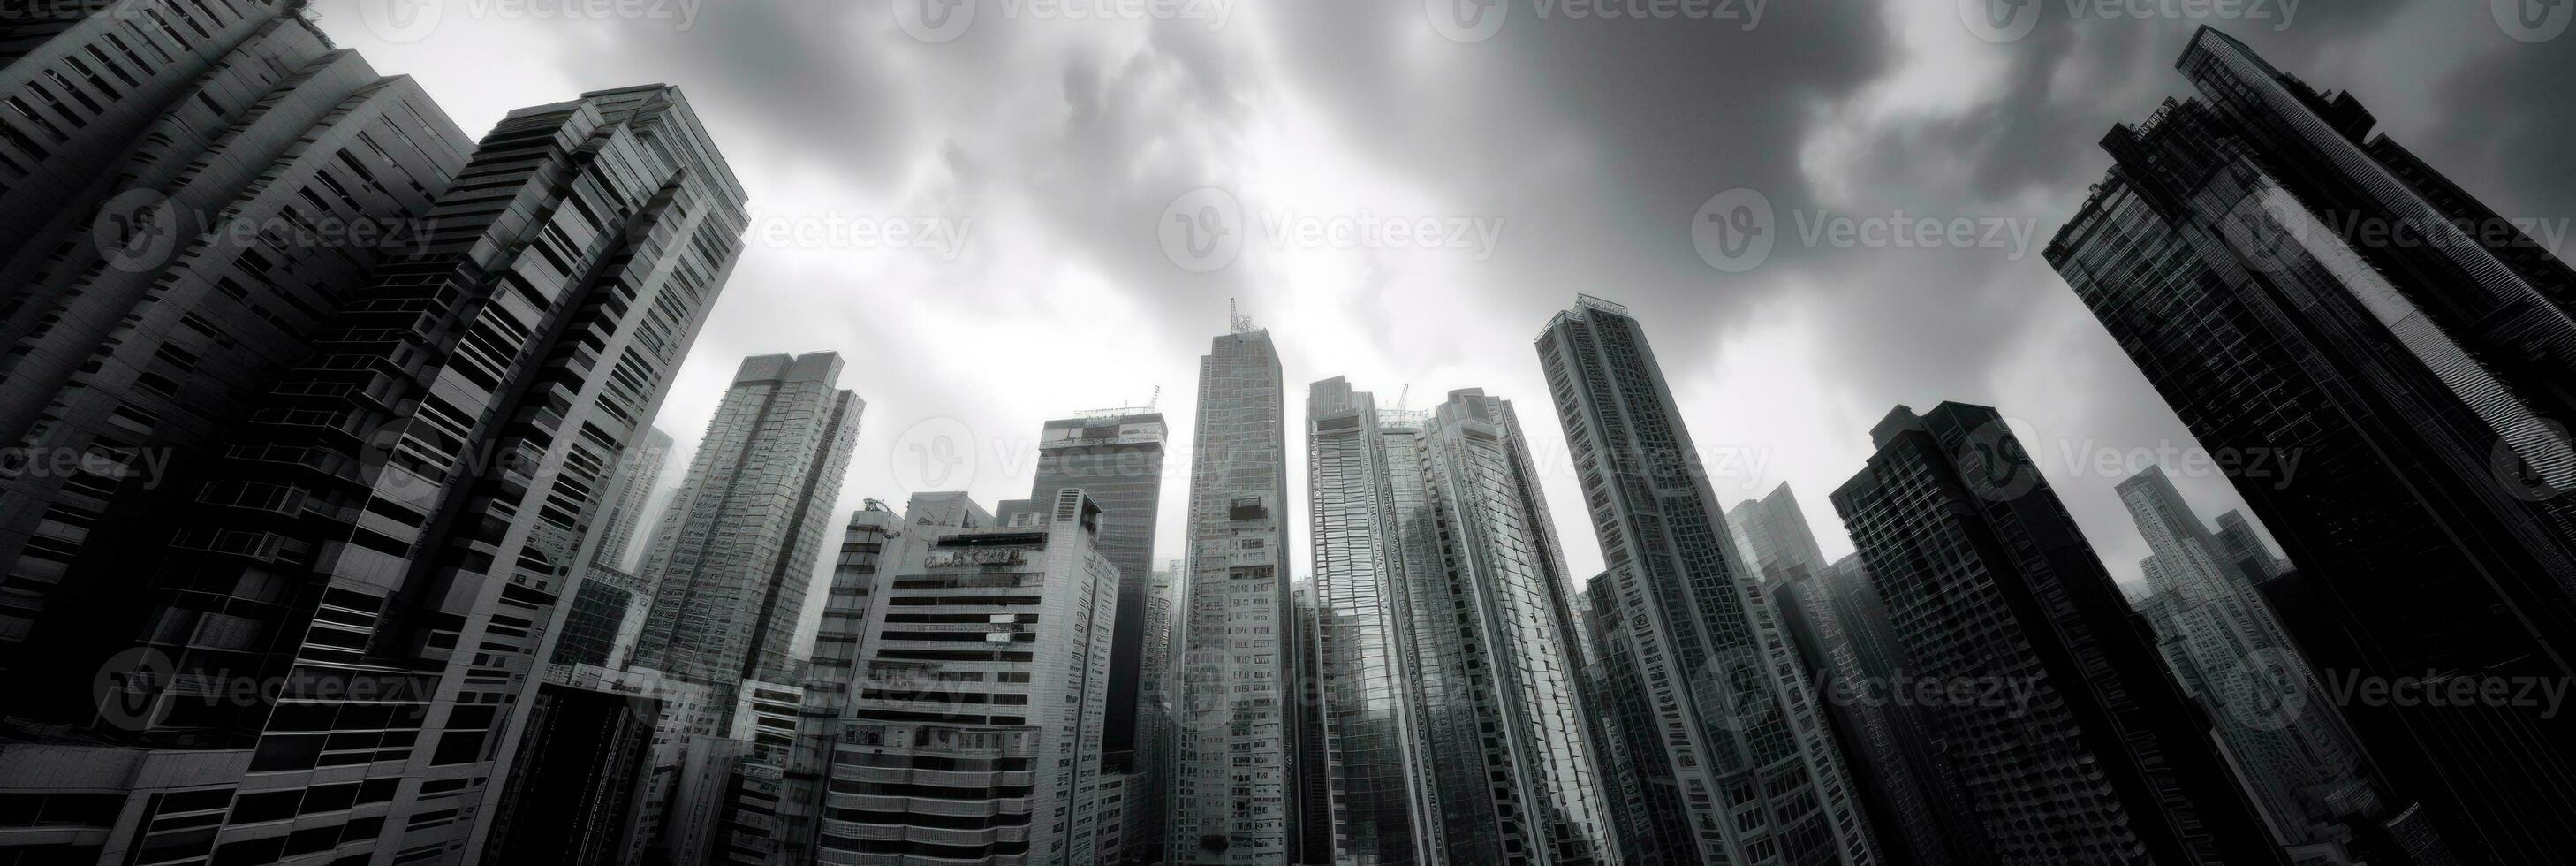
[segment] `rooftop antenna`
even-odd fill
[[[1233,334],[1246,334],[1255,330],[1251,316],[1247,314],[1240,314],[1235,298],[1229,298],[1229,319],[1230,329]]]
[[[1406,383],[1402,388],[1395,408],[1399,411],[1404,411],[1409,409],[1409,400],[1410,384]]]
[[[1159,398],[1162,388],[1158,383],[1154,388],[1151,396],[1145,407],[1149,410],[1153,410],[1157,408],[1159,403]]]

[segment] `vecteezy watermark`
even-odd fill
[[[2302,0],[2059,0],[2069,20],[2156,20],[2206,23],[2229,22],[2247,26],[2265,26],[2277,33],[2292,26]],[[1956,0],[1961,21],[1974,36],[1990,42],[2005,43],[2021,40],[2033,31],[2048,0]]]
[[[360,19],[367,31],[390,43],[414,43],[432,36],[451,14],[476,19],[527,20],[544,22],[629,21],[664,22],[677,31],[692,30],[704,0],[357,0]]]
[[[892,11],[899,28],[917,40],[932,43],[949,42],[965,34],[979,15],[979,7],[989,7],[1004,19],[1077,22],[1092,21],[1183,21],[1200,23],[1211,31],[1222,29],[1231,20],[1241,0],[892,0]]]
[[[2491,0],[2491,7],[2496,23],[2507,36],[2521,42],[2534,44],[2552,41],[2566,33],[2572,20],[2576,20],[2576,0]]]
[[[113,197],[101,207],[91,226],[91,236],[108,267],[131,273],[149,272],[168,264],[193,239],[245,251],[244,256],[257,255],[260,245],[284,254],[288,250],[363,250],[383,254],[417,253],[423,249],[434,222],[403,217],[371,217],[347,219],[330,212],[308,214],[289,206],[274,215],[258,217],[232,212],[213,214],[188,210],[156,190],[130,189]]]
[[[19,478],[45,480],[68,480],[78,478],[121,478],[139,481],[142,491],[160,488],[175,458],[176,450],[167,448],[132,448],[116,454],[87,449],[18,446],[0,449],[0,478]]]
[[[933,250],[942,262],[958,258],[974,230],[974,218],[951,216],[847,216],[831,209],[819,214],[770,214],[754,209],[747,234],[754,243],[773,249],[889,250]]]
[[[1934,249],[2001,250],[2008,260],[2018,261],[2030,255],[2039,229],[2038,219],[2029,217],[1919,215],[1899,209],[1886,214],[1844,215],[1827,209],[1793,211],[1793,242],[1808,249]],[[1767,196],[1750,188],[1734,188],[1710,197],[1695,214],[1690,231],[1694,246],[1707,264],[1726,273],[1747,273],[1765,262],[1780,240],[1776,214]]]
[[[2338,246],[2358,251],[2434,249],[2535,250],[2560,255],[2572,228],[2568,218],[2502,217],[2476,218],[2443,216],[2393,217],[2354,210],[2313,211],[2291,194],[2276,187],[2265,187],[2245,195],[2220,221],[2221,233],[2252,271],[2275,274]]]
[[[140,731],[155,727],[184,705],[237,708],[276,707],[282,699],[411,703],[414,714],[425,712],[430,695],[421,691],[421,681],[411,677],[374,675],[364,672],[300,667],[284,674],[262,676],[221,669],[181,671],[170,655],[153,646],[137,646],[112,655],[97,668],[90,687],[101,722],[121,730]]]
[[[2322,685],[2330,702],[2339,707],[2392,707],[2412,709],[2504,708],[2540,710],[2541,719],[2553,719],[2564,709],[2571,682],[2564,677],[2463,674],[2449,674],[2428,670],[2420,675],[2388,677],[2347,670],[2324,672]]]
[[[1722,21],[1737,22],[1743,32],[1757,28],[1770,0],[1530,0],[1534,13],[1539,19],[1588,20]],[[1463,43],[1482,42],[1498,34],[1508,18],[1511,0],[1424,0],[1427,19],[1434,30],[1447,39]]]
[[[889,453],[890,469],[898,487],[907,493],[966,490],[974,483],[979,467],[978,440],[971,426],[956,418],[941,416],[918,421],[899,435]]]
[[[1288,208],[1260,211],[1258,227],[1249,226],[1239,200],[1230,191],[1206,186],[1175,197],[1157,218],[1158,239],[1168,259],[1186,271],[1204,273],[1226,268],[1240,252],[1247,237],[1257,235],[1275,250],[1353,249],[1459,251],[1480,262],[1492,255],[1507,221],[1503,216],[1449,216],[1384,214],[1366,207],[1354,211],[1317,213]]]

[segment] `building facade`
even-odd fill
[[[1444,862],[1445,850],[1431,780],[1426,708],[1409,659],[1410,607],[1405,591],[1412,581],[1429,579],[1426,563],[1406,563],[1403,555],[1393,477],[1404,474],[1420,490],[1419,414],[1384,417],[1371,396],[1338,377],[1313,383],[1307,400],[1306,429],[1313,610],[1311,624],[1320,748],[1322,767],[1301,767],[1301,773],[1330,787],[1321,803],[1326,815],[1302,815],[1304,821],[1329,820],[1336,863],[1401,864]]]
[[[1297,790],[1291,757],[1298,752],[1289,609],[1285,417],[1279,359],[1268,333],[1238,319],[1231,333],[1217,336],[1201,361],[1181,617],[1168,857],[1172,863],[1211,866],[1288,863],[1300,850]]]
[[[1439,758],[1428,768],[1443,779],[1436,801],[1447,818],[1447,863],[1608,864],[1625,862],[1617,840],[1610,781],[1604,766],[1605,732],[1593,704],[1574,593],[1527,436],[1510,401],[1465,388],[1431,410],[1418,452],[1432,513],[1406,515],[1402,535],[1409,549],[1444,540],[1432,567],[1409,572],[1411,655],[1428,671],[1432,654],[1448,649],[1452,633],[1461,639],[1445,668],[1465,700],[1444,694],[1429,704],[1434,717],[1472,712],[1472,723],[1433,728],[1450,745],[1481,745],[1479,757],[1461,768]]]
[[[123,813],[100,843],[102,859],[266,861],[326,852],[415,863],[471,861],[482,848],[575,568],[596,548],[612,462],[639,437],[739,251],[743,196],[678,90],[650,85],[515,111],[497,125],[431,211],[421,250],[387,261],[314,339],[312,355],[281,376],[205,458],[175,470],[191,502],[165,501],[153,520],[120,524],[123,578],[114,604],[82,605],[85,633],[47,640],[49,650],[105,677],[112,697],[86,728],[106,745],[0,745],[0,764],[49,761],[67,749],[119,778]],[[283,683],[272,700],[208,700],[239,679]],[[10,787],[59,785],[64,780],[11,765],[0,772]]]
[[[1884,597],[1888,620],[1913,666],[1911,674],[1928,682],[1991,688],[2010,699],[1940,701],[1926,714],[1993,863],[2285,863],[2209,741],[2209,719],[2180,693],[2159,665],[2153,638],[1994,409],[1946,402],[1924,416],[1899,406],[1871,432],[1878,453],[1832,500]]]
[[[885,863],[1088,864],[1102,862],[1105,831],[1115,833],[1119,805],[1099,766],[1119,573],[1097,546],[1105,510],[1079,489],[1061,490],[1042,522],[973,529],[908,520],[887,561],[880,597],[866,608],[854,695],[834,743],[822,862]]]
[[[2575,415],[2576,324],[2569,317],[2570,268],[2387,136],[2353,95],[2317,91],[2216,30],[2199,31],[2178,64],[2201,98],[2169,102],[2144,123],[2118,125],[2102,141],[2115,166],[2045,255],[2208,450],[2298,457],[2296,471],[2231,472],[2237,491],[2298,567],[2317,608],[2319,640],[2305,647],[2323,676],[2564,682],[2576,675],[2566,627],[2576,610],[2576,458],[2563,425]],[[2392,790],[2416,799],[2464,858],[2516,862],[2550,859],[2575,846],[2576,762],[2576,720],[2508,702],[2438,709],[2383,702],[2347,714]]]
[[[837,387],[842,361],[837,354],[763,355],[744,359],[708,427],[640,575],[654,587],[650,610],[631,665],[726,689],[743,680],[792,682],[790,650],[813,572],[823,557],[832,514],[856,439],[863,404],[855,394]]]
[[[170,483],[177,462],[214,445],[313,345],[333,315],[360,295],[377,263],[418,248],[431,204],[466,162],[472,141],[409,78],[380,76],[356,53],[337,49],[287,3],[196,5],[129,0],[54,7],[73,16],[51,21],[12,20],[7,60],[0,62],[0,671],[51,662],[40,648],[39,623],[81,630],[84,613],[47,610],[63,595],[113,595],[119,590],[63,584],[80,560],[123,555],[90,549],[101,523],[135,519],[133,501]]]
[[[2157,602],[2149,619],[2166,651],[2167,663],[2214,719],[2217,737],[2273,833],[2286,845],[2348,847],[2377,841],[2363,838],[2394,813],[2368,775],[2338,707],[2285,629],[2249,582],[2231,578],[2218,537],[2197,518],[2161,468],[2149,467],[2116,488],[2152,553],[2142,567]]]
[[[1111,770],[1125,772],[1133,767],[1136,744],[1136,709],[1145,635],[1146,597],[1151,575],[1167,428],[1159,413],[1116,411],[1085,417],[1047,421],[1042,430],[1032,498],[1043,508],[1054,490],[1081,488],[1103,508],[1102,550],[1120,570],[1121,579],[1111,674],[1106,735],[1102,747]]]
[[[1827,562],[1791,489],[1784,483],[1762,498],[1744,500],[1728,513],[1729,522],[1759,573],[1788,642],[1799,658],[1811,691],[1818,696],[1877,839],[1912,864],[1965,866],[1985,862],[1975,844],[1980,834],[1957,807],[1947,777],[1923,744],[1928,738],[1911,702],[1893,700],[1902,667],[1885,648],[1894,642],[1885,633],[1884,605],[1855,557],[1850,567]],[[1878,648],[1875,659],[1867,646],[1875,641]]]
[[[1639,322],[1616,304],[1585,296],[1550,322],[1536,346],[1610,573],[1592,589],[1594,605],[1613,605],[1606,655],[1633,667],[1612,676],[1613,690],[1625,690],[1633,770],[1662,792],[1644,799],[1667,862],[1756,862],[1779,855],[1800,863],[1876,863],[1879,859],[1837,750],[1800,681],[1797,661],[1779,633],[1755,574],[1742,560]]]

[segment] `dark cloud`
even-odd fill
[[[872,408],[866,448],[888,448],[912,419],[941,414],[1004,430],[1160,382],[1175,431],[1186,441],[1195,362],[1230,296],[1265,314],[1325,305],[1332,321],[1279,335],[1291,391],[1365,361],[1427,392],[1481,384],[1518,400],[1538,436],[1555,436],[1525,341],[1576,291],[1610,296],[1642,311],[1677,382],[1712,380],[1727,335],[1766,310],[1793,309],[1824,326],[1810,355],[1772,359],[1821,381],[1818,405],[1876,407],[1960,399],[1997,405],[2054,440],[2125,450],[2189,443],[2180,425],[2037,254],[2109,161],[2095,146],[2104,131],[2190,89],[2173,67],[2196,21],[2071,18],[2064,0],[2042,0],[2039,28],[2010,44],[1968,40],[1945,0],[1768,1],[1760,22],[1542,17],[1537,0],[1514,0],[1493,39],[1463,44],[1439,36],[1416,0],[1241,0],[1222,30],[1196,20],[1078,21],[1003,14],[1003,0],[985,0],[970,30],[944,44],[908,38],[885,3],[712,0],[686,31],[663,22],[507,23],[548,30],[552,58],[484,58],[470,42],[439,46],[454,65],[543,61],[583,88],[666,80],[684,86],[757,198],[794,207],[975,216],[975,243],[956,261],[872,260],[854,270],[752,250],[700,344],[684,387],[712,390],[739,354],[840,346]],[[2286,29],[2255,21],[2226,25],[2280,67],[2325,88],[2351,88],[2418,152],[2509,216],[2576,217],[2576,175],[2563,170],[2565,142],[2576,138],[2576,51],[2506,39],[2482,1],[2305,0]],[[1290,295],[1296,271],[1258,253],[1209,275],[1176,268],[1157,243],[1157,222],[1177,195],[1210,184],[1246,195],[1282,181],[1263,174],[1342,182],[1341,173],[1383,180],[1387,199],[1509,221],[1491,257],[1424,268],[1422,257],[1352,250],[1326,298]],[[1991,217],[2028,225],[2029,249],[1850,249],[1784,242],[1761,269],[1737,276],[1708,268],[1691,245],[1690,219],[1712,194],[1740,186],[1764,192],[1790,234],[1799,215]],[[2103,476],[2051,476],[2115,570],[2132,573],[2142,549]],[[969,357],[1012,368],[1151,356],[1063,392],[962,362]],[[1825,497],[1858,463],[1793,478],[1830,548],[1841,549]],[[1063,325],[1071,291],[1105,291],[1128,316],[1116,327]],[[1568,483],[1551,486],[1578,569],[1597,560]],[[442,92],[440,68],[387,70],[418,73],[441,101],[522,104],[570,95]],[[2187,495],[2213,513],[2236,502],[2223,481],[2180,478]],[[1953,98],[1941,105],[1871,104],[1896,86]],[[1832,441],[1768,444],[1856,455],[1865,427]],[[1941,33],[1899,31],[1897,3],[1941,7],[1916,22]],[[852,495],[883,495],[884,469],[861,466]],[[1696,407],[1738,419],[1800,407]]]

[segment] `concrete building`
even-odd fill
[[[104,526],[90,546],[119,552],[114,603],[80,604],[79,632],[37,636],[65,670],[113,684],[82,735],[110,742],[97,764],[126,768],[117,819],[81,841],[101,857],[265,862],[312,855],[441,864],[477,858],[515,754],[575,569],[596,549],[615,457],[638,440],[739,250],[743,196],[677,90],[649,85],[514,111],[489,134],[426,219],[434,225],[420,250],[386,261],[312,341],[313,354],[276,377],[237,426],[168,485],[196,499],[162,508],[157,519]],[[0,786],[14,795],[53,789],[62,778],[26,769],[68,738],[61,736],[0,748]],[[274,699],[224,699],[240,680],[282,683]],[[221,800],[229,810],[170,821]]]
[[[1097,546],[1103,510],[1081,490],[1061,490],[1045,522],[977,528],[939,524],[928,509],[913,509],[889,548],[879,597],[867,607],[852,703],[835,740],[820,854],[829,863],[1089,864],[1100,861],[1119,820],[1118,781],[1101,773],[1099,745],[1106,718],[1108,672],[1119,575]]]
[[[1139,685],[1145,636],[1146,594],[1153,568],[1152,559],[1160,496],[1167,429],[1160,413],[1119,408],[1043,423],[1031,499],[1006,502],[996,511],[1003,523],[1011,523],[1015,511],[1047,512],[1053,492],[1070,487],[1082,489],[1104,508],[1102,546],[1122,575],[1112,667],[1108,727],[1103,749],[1110,770],[1123,773],[1134,769]]]
[[[57,664],[42,629],[87,630],[88,614],[54,604],[123,603],[127,586],[85,587],[65,581],[82,560],[124,555],[91,549],[103,524],[159,519],[141,506],[146,494],[168,488],[178,461],[199,461],[314,344],[333,316],[362,295],[378,262],[418,250],[430,205],[465,165],[471,141],[410,78],[380,76],[357,53],[337,49],[290,4],[201,5],[122,0],[107,3],[25,7],[12,15],[0,72],[0,671]],[[21,694],[36,715],[58,720],[90,701],[85,679],[70,694]],[[24,19],[42,7],[72,16],[48,21]]]

